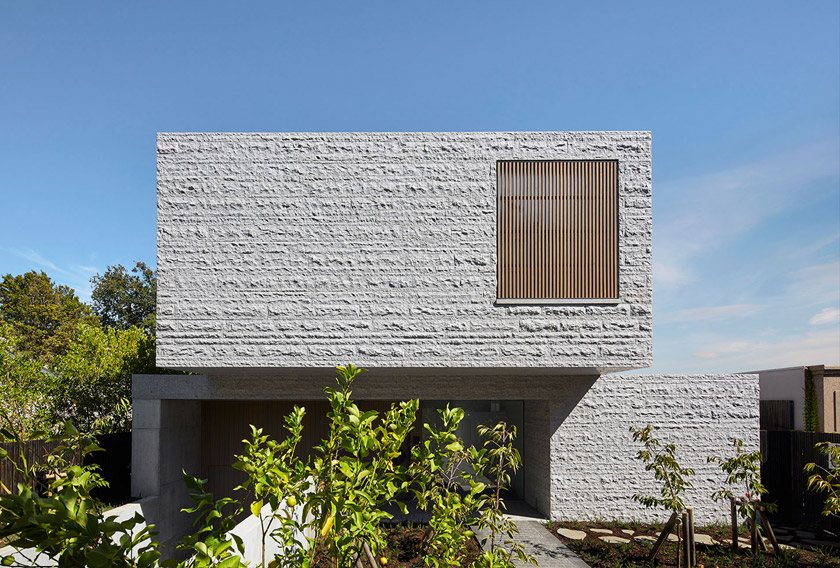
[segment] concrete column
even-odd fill
[[[201,476],[201,401],[190,400],[134,399],[133,404],[132,452],[132,494],[136,497],[158,497],[157,518],[147,519],[148,523],[155,523],[160,544],[167,545],[180,538],[191,530],[192,518],[180,512],[181,508],[192,506],[188,491],[184,483],[182,470],[192,475]]]
[[[550,457],[549,402],[545,400],[525,400],[522,432],[523,438],[523,445],[522,454],[524,483],[522,497],[530,505],[546,516],[550,516]]]

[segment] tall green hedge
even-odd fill
[[[805,380],[805,394],[803,416],[806,431],[813,432],[818,431],[819,424],[818,421],[818,411],[815,387],[812,372],[806,367],[804,372]]]

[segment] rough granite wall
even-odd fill
[[[679,464],[695,469],[694,488],[685,494],[684,502],[694,508],[698,524],[728,520],[729,505],[712,502],[711,493],[724,487],[724,477],[714,465],[706,463],[706,456],[713,455],[728,457],[734,454],[732,439],[736,437],[744,441],[746,451],[759,450],[759,388],[757,375],[672,375],[650,376],[606,375],[599,378],[575,407],[560,400],[551,404],[551,517],[556,520],[608,518],[664,522],[668,515],[662,510],[648,510],[632,500],[633,493],[658,495],[658,487],[651,472],[646,472],[641,462],[633,458],[642,445],[631,440],[629,425],[643,426],[651,422],[656,428],[656,435],[662,442],[675,442]]]
[[[169,368],[328,366],[347,361],[366,366],[413,367],[596,367],[602,369],[644,368],[651,363],[651,144],[649,132],[539,133],[358,133],[158,134],[158,269],[157,362]],[[496,306],[496,161],[503,159],[615,159],[619,160],[620,302],[616,305]]]

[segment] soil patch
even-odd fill
[[[648,568],[652,565],[646,560],[653,547],[653,541],[658,536],[662,526],[639,523],[592,523],[565,522],[548,524],[551,532],[593,568]],[[730,527],[724,525],[708,527],[696,527],[696,533],[706,535],[715,543],[701,545],[700,539],[696,539],[697,565],[708,568],[840,568],[840,548],[825,546],[810,549],[795,547],[784,550],[782,555],[777,555],[773,552],[763,552],[753,556],[747,547],[732,551]],[[667,541],[652,566],[677,567],[677,542]],[[568,538],[558,533],[557,528],[583,532],[586,536],[579,540]],[[604,537],[611,536],[629,539],[628,543],[619,542],[615,543],[605,542]],[[606,534],[602,529],[610,529],[610,535]]]
[[[386,567],[391,568],[419,568],[427,566],[423,560],[427,552],[423,544],[423,538],[427,526],[410,524],[387,525],[385,528],[388,545],[385,550],[379,553],[387,559]],[[473,538],[467,541],[464,557],[461,561],[461,566],[466,567],[473,566],[476,560],[482,553],[481,547],[476,540]],[[334,568],[327,558],[316,557],[315,568]]]

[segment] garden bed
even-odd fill
[[[390,568],[420,568],[426,566],[423,559],[426,552],[423,543],[428,526],[410,523],[404,524],[385,525],[385,529],[388,545],[386,549],[377,553],[377,560],[383,556],[388,562],[384,565]],[[476,539],[472,538],[467,543],[464,557],[461,561],[461,566],[466,567],[473,566],[475,561],[482,553],[481,548]],[[326,558],[321,558],[316,555],[314,568],[334,568],[334,562]]]
[[[593,523],[564,522],[548,524],[551,532],[593,568],[648,568],[652,565],[646,560],[653,547],[653,541],[658,537],[661,526],[634,522],[630,523],[602,522]],[[734,551],[731,547],[731,534],[729,525],[717,525],[706,527],[697,527],[696,534],[709,536],[712,542],[703,545],[698,537],[696,546],[697,565],[706,568],[752,568],[756,567],[791,568],[840,568],[840,547],[816,546],[809,549],[785,545],[782,556],[769,552],[763,552],[754,557],[747,547]],[[677,542],[666,542],[652,566],[677,567]],[[558,529],[577,531],[586,535],[581,539],[571,538],[559,533]],[[605,542],[602,537],[610,537],[616,542]]]

